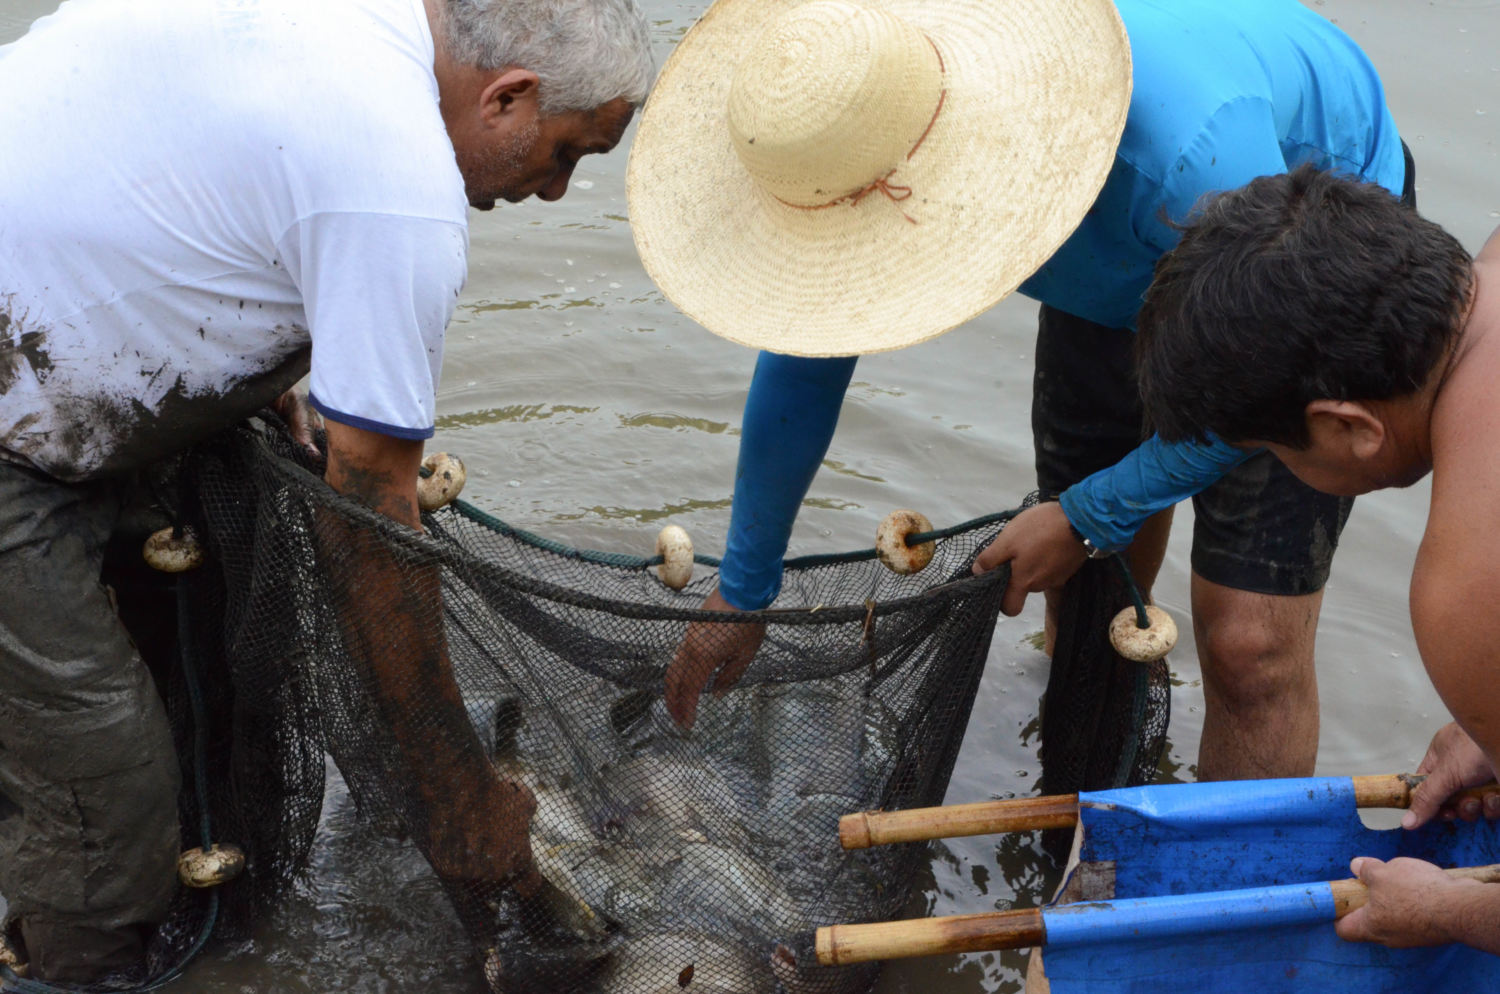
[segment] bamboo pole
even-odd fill
[[[1078,819],[1078,794],[1067,794],[894,811],[864,811],[842,817],[839,824],[840,841],[844,849],[860,849],[883,844],[1028,830],[1073,827]]]
[[[1065,794],[893,811],[863,811],[841,817],[839,827],[840,844],[846,849],[859,849],[879,845],[1010,832],[1073,827],[1078,821],[1078,794]],[[1414,788],[1425,780],[1425,775],[1396,774],[1352,777],[1357,808],[1408,808]],[[1452,800],[1500,793],[1500,785],[1494,784],[1461,792]]]
[[[820,965],[830,966],[884,959],[906,958],[947,953],[958,953],[1039,946],[1045,942],[1045,930],[1040,909],[1033,908],[998,912],[864,924],[836,925],[817,929],[815,943],[816,954]]]
[[[1046,946],[1046,931],[1041,909],[1032,908],[988,913],[864,924],[835,925],[817,929],[814,943],[819,964],[830,966],[878,960]],[[1341,918],[1366,903],[1369,891],[1355,878],[1327,882],[1335,905],[1335,917]],[[1500,884],[1500,864],[1444,870],[1448,876]]]

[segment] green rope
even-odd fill
[[[498,534],[566,558],[627,569],[638,569],[661,565],[664,558],[658,555],[647,557],[637,555],[578,549],[513,526],[461,499],[456,499],[449,504],[458,515]],[[946,538],[1009,519],[1014,512],[1006,511],[983,516],[952,527],[908,535],[905,541],[909,547]],[[877,557],[874,547],[845,553],[809,555],[786,560],[785,567],[795,569],[869,560]],[[694,554],[694,563],[718,569],[722,561],[717,558]]]
[[[1114,553],[1111,557],[1117,563],[1136,611],[1136,623],[1138,628],[1143,630],[1150,627],[1150,622],[1146,610],[1145,602],[1134,580],[1125,557],[1122,553]]]

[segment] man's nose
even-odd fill
[[[574,166],[569,166],[558,171],[537,193],[539,199],[550,202],[561,199],[567,191]]]

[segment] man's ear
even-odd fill
[[[1370,407],[1360,402],[1328,399],[1310,401],[1305,411],[1311,438],[1316,443],[1336,446],[1358,459],[1367,460],[1377,455],[1384,446],[1387,432],[1384,422]]]
[[[482,88],[480,96],[480,112],[483,123],[490,128],[504,123],[508,116],[528,111],[535,113],[539,82],[539,78],[533,71],[517,68],[508,68],[497,71],[495,76]]]

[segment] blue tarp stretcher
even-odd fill
[[[1350,778],[1311,779],[1169,785],[1080,794],[1078,803],[1082,835],[1079,862],[1058,902],[1043,909],[1046,973],[1053,994],[1124,994],[1128,992],[1218,994],[1308,991],[1409,992],[1500,991],[1500,959],[1460,945],[1400,950],[1340,940],[1333,931],[1334,901],[1327,881],[1348,878],[1352,856],[1416,857],[1446,868],[1500,863],[1500,826],[1490,823],[1438,822],[1416,831],[1367,829],[1360,821]]]

